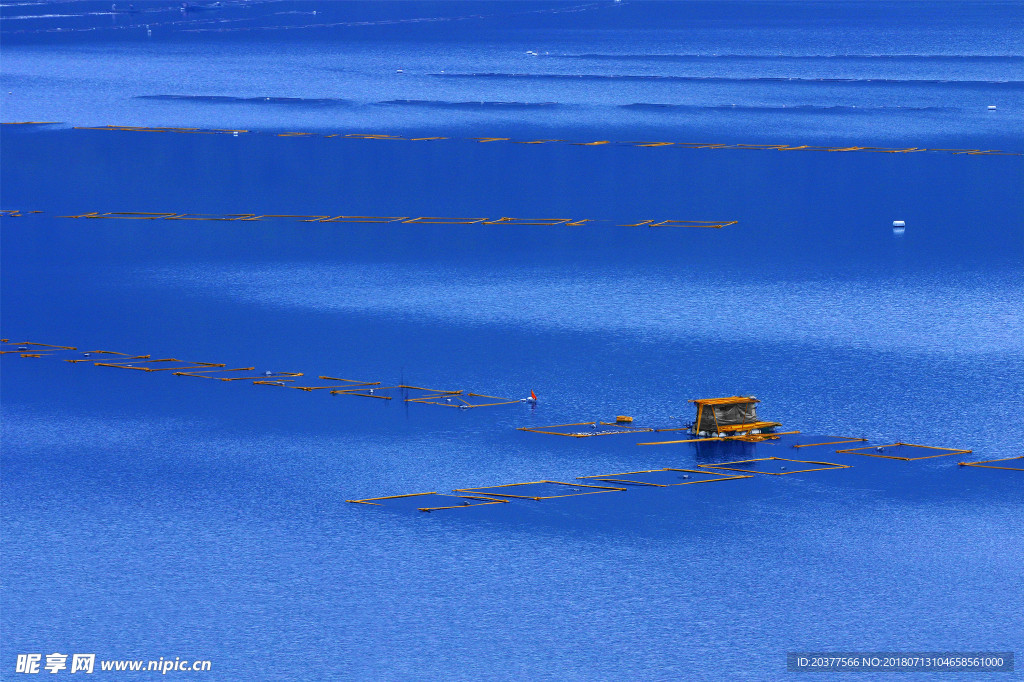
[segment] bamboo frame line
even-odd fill
[[[431,492],[368,498],[356,500],[346,500],[346,502],[370,505],[375,506],[387,506],[376,501],[381,500],[389,500],[431,496],[446,497],[467,500],[477,500],[476,504],[463,504],[447,506],[431,507],[418,507],[417,510],[423,512],[428,512],[447,509],[457,509],[476,506],[484,506],[490,504],[494,504],[509,503],[509,500],[500,499],[491,497],[460,495],[453,495],[431,491]]]
[[[402,384],[384,387],[378,385],[382,382],[367,383],[353,388],[332,387],[331,393],[337,395],[352,395],[391,400],[393,396],[377,395],[366,390],[412,390],[421,391],[430,394],[415,398],[407,397],[403,398],[404,402],[415,403],[466,409],[514,404],[518,404],[521,400],[511,400],[504,398],[460,390],[442,390]],[[473,403],[462,397],[482,397],[499,401],[490,403]],[[320,377],[328,380],[332,377]],[[455,399],[459,402],[447,402]]]
[[[264,381],[254,381],[255,384],[264,384],[264,383],[288,388],[310,392],[324,389],[335,390],[345,385],[308,386],[301,386],[289,385],[282,382],[276,382],[272,381],[268,382]]]
[[[132,364],[128,364],[128,360],[123,360],[119,363],[111,362],[93,362],[94,366],[98,366],[129,369],[143,371],[151,371],[151,368],[147,367],[136,367]],[[164,362],[175,359],[152,360],[153,359],[143,359],[138,361],[139,363]]]
[[[546,480],[526,482],[467,489],[455,489],[456,492],[478,493],[495,488],[506,488],[524,485],[549,484],[598,489],[593,492],[583,492],[564,495],[537,496],[525,495],[517,495],[509,493],[484,493],[482,494],[500,497],[508,497],[522,499],[531,499],[537,501],[545,499],[550,499],[618,491],[627,492],[627,488],[601,486]]]
[[[333,381],[339,381],[356,386],[377,386],[382,382],[365,382],[357,380],[353,380],[336,377],[327,376],[323,375],[319,375],[318,378],[322,380]]]
[[[660,430],[652,427],[639,427],[612,422],[593,421],[576,423],[559,424],[536,427],[517,427],[517,430],[544,434],[578,438],[659,431]],[[564,427],[572,427],[574,426],[610,426],[616,428],[612,430],[599,431],[591,433],[570,433],[546,430]],[[685,429],[668,428],[670,429],[660,429],[665,431]]]
[[[57,350],[78,350],[76,347],[48,344],[27,341],[19,342],[13,342],[8,339],[0,339],[0,343],[9,344],[15,346],[37,346],[39,347]]]
[[[605,482],[613,482],[630,483],[658,487],[669,487],[702,483],[753,478],[752,474],[738,476],[709,471],[702,471],[690,469],[664,468],[662,469],[646,470],[607,475],[587,476],[576,477],[580,479],[593,479]],[[645,473],[658,473],[672,471],[701,474],[717,477],[696,481],[687,481],[679,483],[669,483],[665,484],[631,480],[616,477]]]
[[[65,358],[64,361],[74,364],[86,362],[95,364],[95,359],[90,356],[94,354],[107,354],[119,356],[121,360],[140,360],[149,359],[151,355],[142,355],[132,356],[128,354],[112,351],[98,350],[96,351],[84,351],[82,356],[88,356],[79,358]]]
[[[412,217],[374,216],[275,214],[233,213],[223,214],[204,214],[161,212],[124,211],[116,212],[101,212],[93,211],[74,215],[56,216],[60,218],[79,219],[213,221],[252,222],[267,219],[292,219],[296,222],[307,223],[371,223],[394,224],[445,225],[559,226],[581,226],[589,222],[612,222],[604,219],[570,218],[525,218],[503,217],[495,219],[428,216]],[[618,227],[674,227],[719,229],[739,223],[735,220],[704,221],[669,219],[648,219],[629,224],[619,224]]]
[[[387,400],[391,400],[392,396],[378,395],[358,392],[357,388],[350,390],[332,390],[329,392],[333,395],[349,395]]]
[[[318,378],[322,380],[340,381],[345,383],[341,384],[318,386],[298,386],[286,384],[282,381],[266,380],[252,382],[258,384],[271,385],[300,390],[310,392],[315,390],[330,389],[333,394],[344,390],[357,390],[361,388],[377,387],[382,382],[365,382],[320,375]]]
[[[643,481],[632,480],[607,476],[583,476],[576,478],[583,479],[591,479],[607,483],[638,485],[665,488],[672,484],[661,484]]]
[[[794,448],[799,448],[821,446],[827,445],[844,444],[856,442],[866,442],[869,440],[865,438],[851,438],[849,439],[819,443],[803,444],[795,444],[791,446]]]
[[[266,385],[307,391],[327,390],[331,395],[350,395],[392,400],[392,396],[375,394],[385,390],[419,391],[425,394],[420,397],[405,397],[404,401],[465,409],[516,404],[523,401],[461,390],[447,390],[400,384],[393,386],[381,386],[381,381],[362,381],[318,374],[320,380],[340,383],[325,385],[295,385],[296,379],[305,375],[301,372],[269,371],[259,375],[235,376],[216,376],[221,374],[252,372],[255,366],[230,368],[224,363],[185,361],[174,357],[154,358],[149,354],[132,355],[120,352],[104,350],[80,351],[77,347],[42,343],[30,341],[13,342],[7,337],[0,340],[0,354],[18,354],[22,357],[35,358],[61,356],[60,351],[79,351],[82,357],[66,357],[60,358],[74,364],[86,362],[99,366],[150,372],[169,371],[175,376],[188,376],[225,381],[250,381],[255,385]],[[483,398],[494,402],[473,402],[466,398]],[[458,400],[457,404],[447,403],[449,399]]]
[[[697,464],[698,467],[714,468],[731,471],[739,471],[744,473],[770,475],[785,475],[818,471],[824,471],[838,469],[852,468],[852,465],[847,465],[828,462],[814,461],[795,460],[777,457],[767,457],[721,463],[723,465]],[[780,472],[770,472],[724,466],[730,464],[743,464],[748,462],[765,461],[771,460],[776,460],[806,464],[816,464],[827,465],[823,468],[808,469]]]
[[[734,440],[740,440],[748,438],[750,436],[727,436],[723,437],[708,437],[691,439],[654,442],[647,442],[639,443],[636,445],[657,445],[674,444],[698,442]],[[774,436],[776,437],[784,435],[792,435],[802,433],[796,429],[795,431],[781,432],[761,434],[753,434],[756,435]]]
[[[1013,457],[980,461],[976,462],[958,462],[959,466],[968,466],[980,468],[998,469],[1003,470],[1020,471],[1024,471],[1024,466],[1020,467],[989,466],[989,463],[996,462],[1003,462],[1015,460],[1024,460],[1024,455]],[[1021,461],[1022,465],[1024,465],[1024,461]]]
[[[249,371],[255,370],[255,367],[243,367],[241,368],[220,368],[201,370],[186,372],[174,372],[173,376],[190,376],[209,379],[218,379],[221,377],[210,376],[201,372],[226,372]]]
[[[445,497],[453,497],[470,500],[481,500],[474,504],[466,504],[438,507],[425,507],[417,508],[418,511],[425,512],[431,512],[439,510],[456,509],[461,509],[479,506],[485,506],[491,504],[509,504],[509,500],[487,497],[473,496],[439,495]]]
[[[513,404],[518,404],[521,400],[509,400],[500,402],[486,403],[472,403],[459,396],[440,396],[450,400],[458,400],[459,404],[452,402],[440,402],[436,399],[432,398],[406,399],[405,402],[410,402],[462,409],[466,409]]]
[[[517,427],[517,429],[522,431],[554,435],[573,437],[586,437],[582,434],[565,433],[554,431],[547,431],[542,429],[576,426],[589,426],[596,425],[598,422],[582,422],[580,423],[560,424],[538,427]]]
[[[461,393],[451,393],[429,396],[424,396],[416,398],[403,398],[407,402],[417,402],[431,403],[443,399],[452,400],[450,399],[460,398],[462,394]],[[449,403],[437,403],[446,405]]]
[[[439,394],[454,395],[462,393],[462,390],[449,390],[435,389],[409,385],[400,384],[390,388],[395,388],[413,390],[417,390]]]
[[[185,371],[189,370],[206,371],[223,371],[227,364],[215,363],[194,363],[190,365],[179,367],[162,367],[150,368],[149,371]]]
[[[241,133],[282,137],[311,137],[374,141],[435,141],[440,140],[476,142],[480,143],[505,142],[515,144],[565,144],[590,147],[607,145],[658,148],[672,147],[686,149],[770,151],[803,151],[885,153],[908,153],[923,152],[980,155],[1022,155],[1024,152],[997,150],[902,147],[879,147],[854,145],[832,146],[776,144],[716,143],[655,141],[613,141],[609,140],[585,141],[575,141],[560,139],[515,140],[507,137],[479,137],[455,138],[440,136],[410,138],[391,134],[355,133],[270,132],[236,129],[205,129],[165,127],[109,126],[72,126],[73,130],[83,130],[121,132],[163,132],[205,134],[236,134]],[[51,124],[60,122],[1,122],[6,125]]]
[[[404,402],[424,404],[463,409],[467,409],[514,404],[522,401],[459,390],[442,390],[401,384],[396,386],[378,387],[380,382],[362,384],[362,387],[350,388],[332,387],[331,394],[344,395],[355,395],[392,400],[392,396],[379,396],[365,391],[372,386],[374,390],[412,390],[421,391],[430,394],[415,398],[403,397]],[[487,398],[499,402],[481,403],[472,403],[465,397],[474,397]],[[331,377],[320,377],[329,379]]]
[[[60,349],[47,348],[31,349],[21,347],[24,349],[4,350],[0,350],[0,355],[11,354],[19,354],[25,357],[53,357]]]
[[[255,383],[257,380],[262,381],[272,380],[285,381],[294,381],[294,379],[289,377],[300,377],[304,375],[303,373],[283,372],[274,372],[269,375],[242,377],[214,377],[222,381],[232,381],[251,380]]]
[[[945,448],[941,447],[920,445],[898,442],[896,443],[880,446],[870,446],[859,448],[841,450],[837,450],[836,453],[861,455],[866,456],[904,461],[912,461],[949,456],[956,454],[968,454],[974,451],[966,449]],[[900,446],[913,447],[937,450],[944,450],[942,454],[933,455],[912,458],[870,453],[860,451],[870,448],[881,449]]]
[[[435,491],[429,491],[431,492],[397,495],[368,498],[353,500],[346,500],[346,502],[352,503],[367,504],[377,506],[384,506],[373,501],[393,499],[414,497],[428,495],[433,495],[440,494]]]
[[[362,385],[350,385],[344,388],[335,388],[330,390],[331,395],[350,395],[380,399],[391,400],[392,396],[375,394],[376,391],[385,391],[389,390],[402,389],[402,386],[381,386],[381,382],[367,382]],[[331,379],[328,377],[320,377],[322,378]]]
[[[220,363],[214,363],[194,362],[178,367],[155,367],[135,366],[150,363],[175,362],[188,362],[169,358],[170,359],[143,360],[129,364],[129,360],[124,360],[120,362],[93,362],[97,366],[102,366],[115,367],[153,372],[162,371],[171,371],[177,374],[183,374],[187,371],[194,371],[198,372],[209,371],[225,371],[226,364]]]

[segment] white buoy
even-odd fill
[[[895,228],[900,228],[905,227],[905,221],[899,220],[895,220],[897,221],[893,221],[892,226]]]

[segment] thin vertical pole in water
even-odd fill
[[[400,389],[407,418],[409,417],[409,413],[408,390],[405,386],[404,377],[404,364],[400,370],[400,385],[402,388]]]

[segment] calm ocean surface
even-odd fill
[[[182,13],[180,4],[60,2],[0,2],[0,120],[58,123],[0,126],[2,158],[2,226],[2,337],[287,372],[436,387],[518,399],[536,390],[540,402],[466,410],[141,372],[2,355],[0,678],[14,677],[17,654],[95,653],[98,659],[210,659],[206,680],[785,679],[787,651],[1024,651],[1024,472],[957,466],[957,462],[1024,456],[1019,414],[1024,388],[1024,33],[1024,2],[747,2],[232,2]],[[374,508],[345,500],[773,457],[842,463],[852,468],[476,507],[423,514],[407,503]],[[761,416],[803,433],[776,441],[636,445],[685,438],[681,431],[567,439],[515,429],[634,416],[637,425],[681,426],[693,418],[688,398],[756,394]],[[580,225],[67,219],[87,212],[571,219]],[[821,152],[620,144],[654,142],[1000,150],[1019,154]],[[974,450],[915,462],[863,456],[836,449],[901,442]],[[236,135],[75,129],[108,125],[246,130]],[[721,229],[625,226],[663,221],[739,221]],[[866,437],[864,443],[791,449],[843,437]],[[969,674],[921,674],[914,679],[974,679]],[[404,140],[360,139],[356,133],[402,136]]]

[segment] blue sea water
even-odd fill
[[[39,2],[0,5],[0,120],[60,123],[0,126],[0,208],[22,213],[2,218],[0,318],[4,338],[284,371],[520,397],[536,390],[540,402],[465,410],[150,373],[2,355],[2,554],[0,676],[12,678],[18,653],[96,653],[98,659],[210,659],[209,679],[751,679],[785,679],[788,651],[1024,651],[1024,497],[1020,472],[957,466],[957,462],[1024,456],[1016,415],[1024,387],[1024,156],[941,152],[879,153],[634,146],[630,141],[1024,151],[1024,2],[232,2],[182,13],[178,3]],[[504,504],[422,513],[404,503],[372,507],[345,500],[763,458],[831,461],[851,468]],[[633,415],[639,425],[680,426],[693,418],[689,398],[754,394],[762,415],[803,433],[773,441],[636,445],[685,438],[679,431],[565,439],[516,429]],[[71,219],[88,212],[573,219],[582,225]],[[906,462],[835,451],[861,444],[791,448],[846,437],[969,449],[974,452]],[[247,130],[237,135],[76,129],[105,125]],[[647,220],[739,221],[721,229],[630,226]],[[446,139],[415,141],[344,137],[357,132]]]

